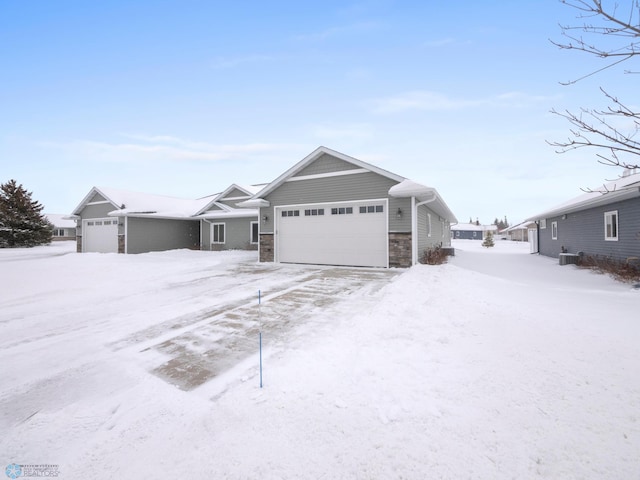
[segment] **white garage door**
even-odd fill
[[[370,201],[288,207],[276,207],[276,238],[277,260],[283,262],[332,265],[388,267],[387,204],[386,200]]]
[[[83,220],[83,252],[118,253],[118,219],[104,218],[102,219]]]

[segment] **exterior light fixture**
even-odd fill
[[[399,208],[398,207],[396,215],[397,219],[401,219],[402,217],[402,210]]]

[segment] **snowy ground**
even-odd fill
[[[555,260],[528,254],[528,245],[503,241],[486,250],[474,241],[457,241],[455,257],[441,267],[418,266],[405,271],[257,264],[255,253],[178,251],[138,255],[75,254],[73,242],[32,249],[0,250],[0,429],[0,463],[57,465],[63,479],[152,478],[368,479],[372,478],[583,479],[640,478],[640,314],[640,290],[573,266],[559,266]],[[259,388],[258,330],[265,340],[264,387]],[[264,292],[262,307],[257,307],[257,290]]]

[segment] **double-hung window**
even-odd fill
[[[212,226],[212,230],[213,234],[212,243],[217,244],[225,244],[225,223],[214,223]]]
[[[605,239],[607,241],[618,241],[618,211],[610,211],[604,213]]]

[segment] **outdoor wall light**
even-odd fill
[[[266,215],[265,214],[262,218],[262,219],[265,224],[268,220],[268,216]]]
[[[402,210],[399,208],[398,207],[396,215],[397,219],[401,219],[402,217]]]

